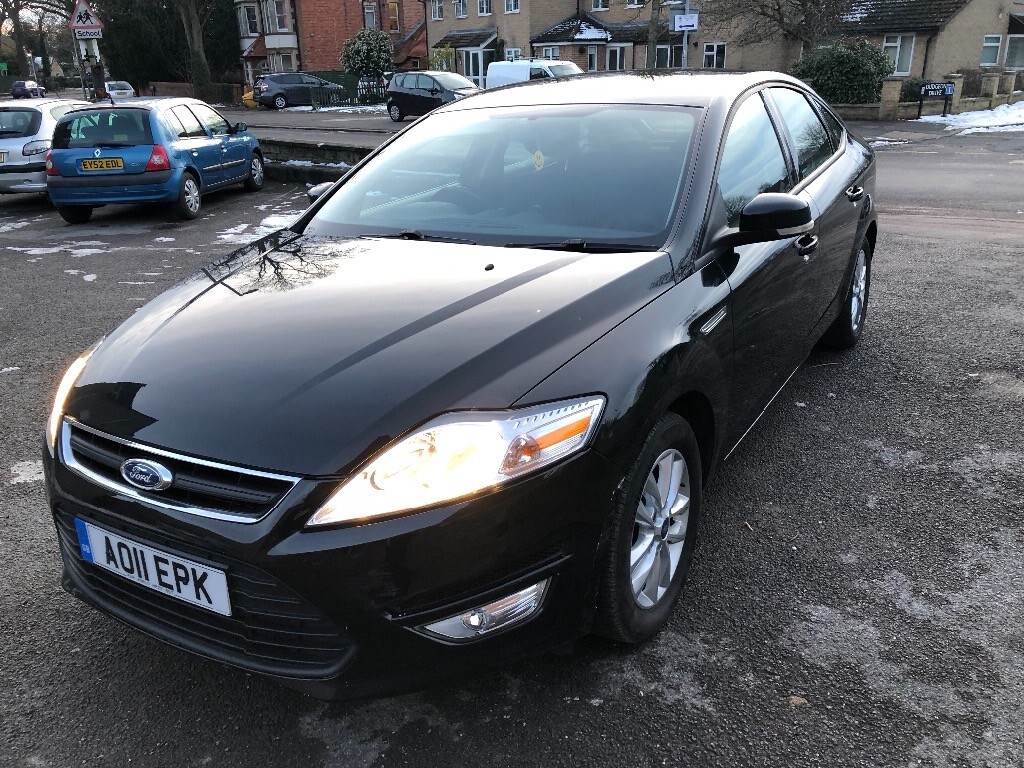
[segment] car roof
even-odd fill
[[[146,97],[120,101],[113,104],[106,100],[94,103],[83,104],[82,108],[102,109],[127,108],[152,109],[163,109],[185,104],[201,104],[205,106],[211,106],[199,99],[188,97]]]
[[[40,107],[53,105],[70,103],[76,105],[89,106],[90,104],[82,100],[64,99],[53,97],[41,97],[37,98],[31,98],[0,102],[0,108],[23,107]]]
[[[505,106],[553,105],[586,103],[597,104],[619,103],[658,104],[703,107],[720,100],[732,101],[748,89],[764,83],[779,82],[807,87],[802,82],[791,76],[776,72],[735,72],[729,71],[651,70],[584,74],[550,80],[537,80],[498,87],[473,96],[472,100],[456,102],[441,108],[446,111]]]

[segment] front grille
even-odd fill
[[[56,518],[63,559],[71,582],[102,609],[125,622],[174,645],[248,670],[281,676],[319,679],[335,676],[344,665],[352,643],[329,620],[288,587],[262,571],[244,563],[219,556],[215,558],[167,537],[148,535],[144,537],[131,530],[118,531],[147,545],[226,571],[233,615],[223,616],[167,596],[120,577],[82,560],[73,516],[59,509]]]
[[[67,419],[63,426],[63,459],[69,468],[105,486],[159,505],[213,517],[251,521],[260,519],[276,506],[295,485],[296,479],[273,474],[208,462],[133,443],[109,436]],[[128,459],[154,460],[169,469],[174,478],[170,487],[160,491],[146,491],[127,484],[120,473],[121,464]]]

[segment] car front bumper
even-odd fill
[[[548,470],[478,499],[366,525],[320,530],[302,526],[338,483],[303,480],[266,518],[251,524],[213,520],[151,506],[98,486],[46,455],[47,484],[64,564],[63,586],[71,593],[138,630],[183,649],[260,674],[320,698],[342,698],[407,690],[444,677],[566,647],[589,629],[596,598],[595,556],[621,470],[596,452],[588,451]],[[81,519],[147,545],[227,571],[234,615],[226,618],[143,587],[82,561],[73,519]],[[501,598],[550,578],[542,607],[526,621],[467,643],[447,643],[420,633],[417,628]]]

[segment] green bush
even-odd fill
[[[863,40],[837,41],[829,46],[805,54],[792,66],[791,73],[798,78],[811,80],[816,91],[828,102],[858,104],[875,103],[880,101],[882,81],[893,73],[894,65],[881,49]]]
[[[392,68],[393,47],[390,38],[382,31],[374,29],[362,29],[355,36],[345,43],[340,62],[345,71],[361,77],[380,79],[384,73]]]
[[[912,102],[920,100],[921,88],[928,81],[922,78],[914,77],[907,77],[903,82],[901,86],[900,98],[898,99],[902,102]]]

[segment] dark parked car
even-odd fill
[[[256,80],[253,91],[255,99],[262,105],[270,108],[281,109],[292,106],[312,106],[314,94],[327,101],[339,101],[343,98],[344,90],[341,86],[311,75],[299,73],[275,73],[262,76]]]
[[[428,113],[440,106],[480,92],[482,89],[466,78],[455,73],[440,71],[424,71],[422,72],[401,72],[394,75],[389,83],[386,93],[388,113],[393,121],[400,122],[407,116],[420,116]]]
[[[13,99],[28,98],[41,98],[46,96],[46,88],[31,80],[25,81],[19,80],[13,82],[11,88],[11,96]]]
[[[69,591],[125,623],[184,649],[266,675],[321,697],[414,687],[432,678],[560,647],[591,631],[631,644],[650,638],[667,620],[689,569],[707,476],[728,456],[817,343],[849,348],[863,333],[876,228],[874,155],[802,82],[776,74],[613,73],[569,82],[545,81],[488,92],[442,108],[393,138],[319,198],[294,225],[201,270],[151,302],[74,362],[59,385],[50,419],[44,466]]]

